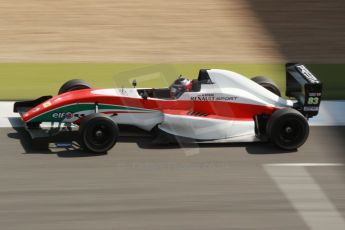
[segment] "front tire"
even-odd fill
[[[73,79],[75,80],[71,80],[64,83],[59,90],[58,95],[68,92],[77,90],[86,89],[90,89],[91,87],[88,83],[83,80],[77,79]]]
[[[305,117],[299,112],[294,109],[290,108],[285,108],[274,112],[268,121],[267,125],[267,129],[266,131],[271,141],[277,146],[283,149],[288,150],[294,150],[298,148],[303,145],[306,141],[309,135],[309,125]]]
[[[82,121],[79,128],[80,144],[83,149],[91,152],[98,153],[104,153],[111,149],[116,144],[118,136],[119,130],[118,132],[118,127],[116,123],[108,117],[102,114],[95,113],[85,117]]]

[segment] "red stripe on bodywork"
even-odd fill
[[[27,121],[41,114],[63,106],[75,103],[94,103],[116,105],[161,111],[163,113],[179,115],[188,115],[187,112],[199,112],[208,114],[207,118],[223,119],[230,120],[251,120],[256,114],[271,114],[279,108],[267,106],[218,101],[209,101],[165,100],[152,98],[148,98],[147,100],[140,98],[132,98],[120,96],[112,96],[96,94],[90,92],[96,89],[86,89],[84,90],[74,91],[59,95],[49,100],[50,105],[46,107],[43,106],[44,103],[38,106],[39,110],[32,109],[23,116],[23,120]]]

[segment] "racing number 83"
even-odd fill
[[[319,98],[317,97],[309,97],[307,103],[307,104],[311,105],[315,105],[319,104]]]

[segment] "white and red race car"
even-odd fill
[[[14,111],[19,112],[27,130],[33,139],[48,138],[66,132],[79,132],[76,139],[85,151],[97,152],[106,152],[116,144],[119,133],[118,125],[131,125],[147,131],[158,130],[158,135],[168,135],[194,142],[244,142],[265,141],[269,140],[281,148],[289,150],[295,149],[303,145],[309,134],[309,127],[307,119],[318,114],[321,99],[322,85],[318,79],[302,64],[286,64],[286,95],[294,100],[288,100],[281,97],[280,91],[273,81],[264,77],[256,77],[251,80],[237,73],[225,70],[213,69],[201,69],[198,78],[191,81],[184,77],[180,77],[168,88],[135,88],[137,82],[133,83],[133,88],[98,89],[92,88],[85,82],[81,80],[72,80],[65,83],[61,88],[57,96],[45,96],[32,101],[15,102]],[[40,126],[42,122],[58,123],[59,127],[53,126],[48,130]]]

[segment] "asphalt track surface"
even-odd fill
[[[311,127],[310,137],[306,144],[296,152],[284,152],[266,143],[233,144],[190,146],[169,145],[165,146],[152,145],[150,137],[122,137],[112,151],[107,154],[95,155],[84,153],[78,150],[69,150],[59,149],[38,152],[30,150],[25,133],[22,129],[0,128],[0,229],[60,229],[151,229],[206,229],[314,229],[302,217],[301,213],[279,187],[265,168],[267,164],[284,163],[345,163],[345,127]],[[314,182],[322,191],[341,219],[345,219],[345,195],[344,166],[336,167],[330,166],[323,167],[304,167]],[[325,211],[325,205],[317,205],[311,210],[316,213]],[[313,195],[309,190],[302,191],[307,198]],[[337,229],[330,222],[329,229]],[[291,173],[297,170],[291,166]],[[318,204],[319,200],[312,201]]]

